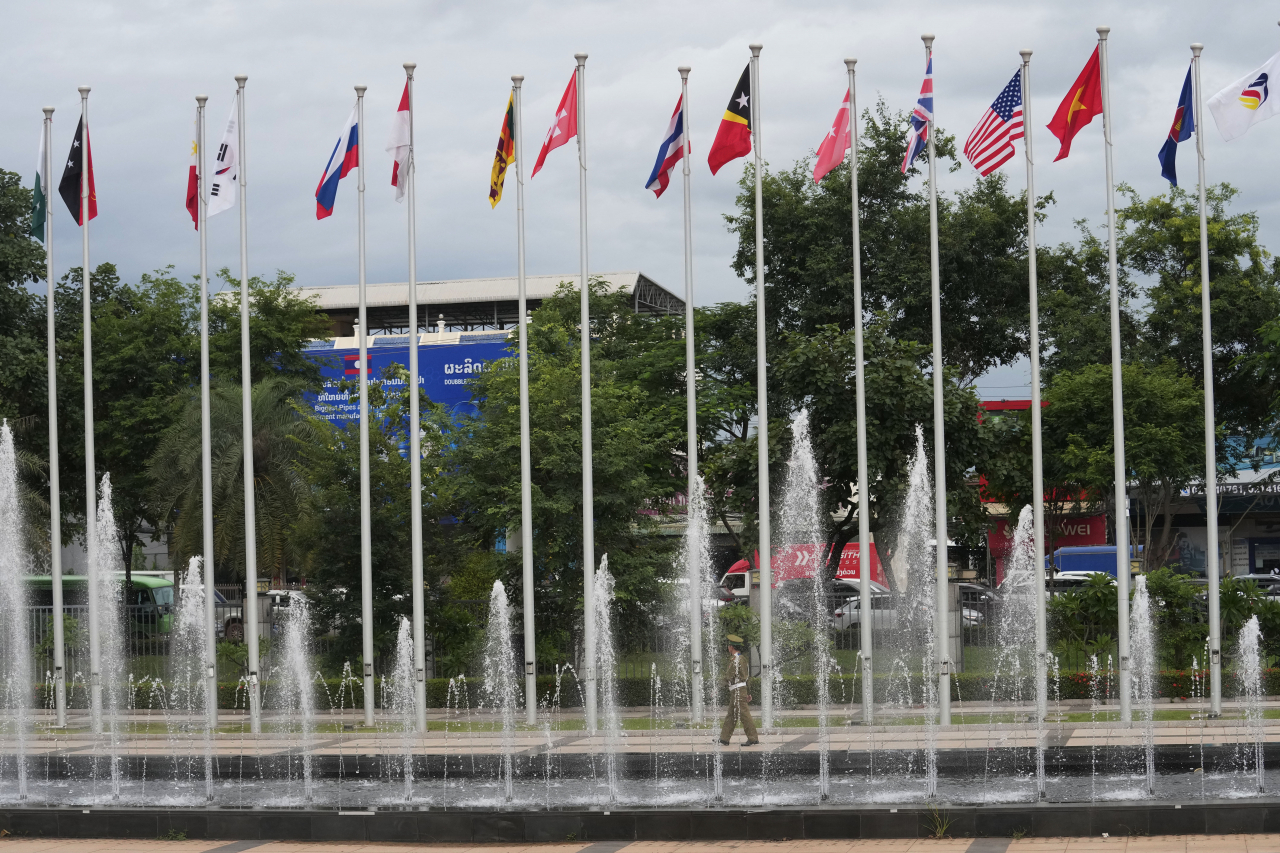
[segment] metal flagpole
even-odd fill
[[[929,170],[930,271],[932,311],[934,476],[936,587],[935,641],[938,682],[939,725],[951,724],[949,621],[948,548],[945,454],[944,385],[941,325],[935,143],[936,119],[936,98],[928,123],[927,139]],[[922,39],[925,45],[927,66],[931,61],[934,34],[923,34]]]
[[[1130,569],[1127,484],[1127,469],[1125,464],[1119,294],[1117,267],[1116,228],[1108,74],[1107,40],[1110,28],[1103,26],[1097,28],[1099,39],[1100,67],[1107,191],[1108,243],[1108,259],[1110,294],[1113,414],[1115,530],[1118,619],[1118,634],[1120,711],[1122,722],[1132,722],[1130,687],[1129,612]]]
[[[61,547],[60,474],[59,468],[56,336],[55,326],[56,306],[56,294],[52,253],[52,221],[53,206],[49,199],[50,188],[48,184],[52,173],[52,125],[53,107],[43,107],[44,159],[42,165],[44,174],[45,214],[44,240],[46,255],[47,296],[46,301],[47,336],[48,418],[50,457],[49,465],[52,597],[52,623],[54,639],[54,676],[56,723],[59,728],[66,727],[65,650],[64,645]]]
[[[687,65],[677,68],[682,80],[681,121],[685,149],[682,156],[683,192],[685,301],[687,454],[688,476],[687,489],[688,507],[692,509],[698,475],[698,444],[696,406],[696,361],[694,327],[693,262],[691,211],[691,135],[688,117],[688,76],[691,70]],[[697,554],[691,554],[689,561],[689,617],[691,660],[691,685],[690,710],[692,723],[702,723],[704,715],[703,703],[702,594],[703,574],[707,567],[700,565]]]
[[[577,134],[580,170],[580,320],[583,514],[584,630],[584,659],[586,674],[585,706],[584,711],[586,731],[596,731],[597,691],[595,666],[596,656],[596,642],[594,618],[594,521],[590,365],[590,323],[588,274],[587,187],[585,126],[585,71],[586,53],[576,53]]]
[[[416,270],[416,205],[415,188],[416,166],[414,148],[413,109],[413,75],[417,63],[407,62],[403,64],[405,70],[409,95],[409,155],[406,168],[408,218],[409,314],[409,359],[410,391],[409,431],[411,482],[411,542],[412,624],[414,651],[415,704],[415,727],[422,733],[427,732],[425,682],[425,625],[424,602],[421,461],[421,424],[419,392],[419,331]]]
[[[89,184],[90,170],[89,155],[88,98],[90,87],[82,86],[77,88],[81,96],[82,115],[81,176],[82,280],[83,374],[86,491],[87,573],[90,590],[97,590],[97,494],[93,400],[92,363],[92,322],[89,255]],[[97,596],[91,593],[88,597],[90,672],[91,729],[97,735],[103,730],[102,712],[101,649],[99,627],[101,615],[98,611]]]
[[[752,55],[749,76],[752,144],[754,156],[755,194],[756,304],[758,442],[758,506],[759,524],[758,567],[760,578],[760,651],[761,712],[762,728],[773,728],[772,685],[773,664],[772,643],[772,592],[768,431],[765,292],[763,238],[762,172],[764,163],[761,141],[761,126],[759,57],[763,46],[757,43],[749,45]]]
[[[872,570],[867,467],[864,341],[860,247],[858,171],[858,138],[855,78],[856,58],[846,58],[845,62],[848,76],[850,149],[852,254],[854,278],[855,350],[857,443],[859,536],[859,579],[860,645],[859,654],[862,685],[863,725],[869,725],[873,721],[874,707],[871,574]]]
[[[1035,208],[1034,169],[1029,73],[1032,50],[1020,50],[1022,61],[1021,76],[1024,146],[1027,175],[1027,218],[1028,254],[1031,386],[1033,529],[1033,554],[1035,578],[1036,707],[1037,721],[1043,722],[1047,713],[1047,642],[1044,549],[1044,515],[1040,357],[1038,318],[1038,282]],[[1044,745],[1039,743],[1037,751],[1037,778],[1043,780]],[[1042,786],[1038,794],[1043,798],[1045,794]]]
[[[197,95],[197,153],[198,221],[200,260],[200,321],[202,481],[203,579],[205,595],[204,602],[206,673],[206,713],[208,726],[211,731],[217,726],[216,618],[214,587],[214,542],[211,449],[208,280],[207,273],[207,194],[205,146],[206,139],[205,114],[207,95]]]
[[[516,171],[516,196],[518,267],[518,300],[521,490],[521,539],[525,685],[525,715],[527,724],[535,725],[537,714],[533,537],[531,485],[531,463],[528,376],[528,332],[526,278],[523,179],[522,120],[521,104],[523,75],[513,75],[513,136]]]
[[[360,529],[361,533],[361,599],[364,726],[373,727],[375,695],[373,664],[374,657],[371,534],[371,503],[369,463],[368,390],[368,347],[366,287],[364,177],[364,141],[363,98],[367,87],[357,84],[357,146],[358,232],[359,360]]]
[[[244,491],[245,572],[246,577],[243,620],[246,631],[250,728],[252,734],[261,734],[261,716],[259,674],[259,635],[257,584],[256,508],[251,388],[249,284],[247,266],[247,184],[245,110],[245,91],[246,75],[236,75],[237,89],[238,173],[240,217],[240,303],[242,392],[242,448]]]
[[[1200,71],[1200,57],[1204,45],[1197,43],[1190,45],[1193,56],[1194,120],[1198,166],[1199,189],[1202,344],[1204,367],[1205,455],[1205,485],[1209,629],[1210,717],[1221,716],[1221,651],[1220,584],[1221,572],[1218,535],[1218,514],[1216,450],[1211,321],[1211,303],[1207,225],[1205,157],[1203,134]]]

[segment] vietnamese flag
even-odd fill
[[[1092,121],[1093,117],[1103,112],[1103,104],[1100,77],[1100,64],[1099,51],[1096,47],[1091,57],[1057,110],[1048,128],[1062,143],[1055,162],[1069,156],[1071,143],[1075,135]]]
[[[198,162],[198,142],[193,140],[191,147],[191,161],[189,166],[188,181],[186,196],[186,207],[192,218],[196,231],[199,225],[199,185]]]
[[[752,151],[752,135],[750,97],[750,64],[744,70],[725,111],[714,141],[709,152],[708,161],[712,174],[716,174],[721,167],[732,160],[745,156]]]

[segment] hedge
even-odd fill
[[[437,708],[476,709],[485,704],[482,680],[427,679],[426,686],[427,707]],[[315,689],[318,709],[363,708],[363,684],[358,680],[327,679]],[[1196,674],[1201,680],[1201,692],[1207,689],[1208,671],[1171,670],[1158,673],[1156,684],[1157,698],[1191,698]],[[788,676],[781,679],[779,702],[785,707],[817,705],[817,682],[813,676]],[[956,673],[951,678],[953,700],[980,701],[991,699],[993,675],[985,673]],[[615,682],[619,704],[624,707],[652,706],[654,686],[649,678],[619,678]],[[1069,673],[1061,675],[1056,693],[1051,682],[1049,699],[1086,700],[1093,697],[1090,673]],[[860,702],[861,675],[834,675],[829,678],[830,701],[837,706]],[[245,708],[245,695],[242,683],[224,682],[218,684],[219,708],[226,709]],[[571,673],[561,678],[559,708],[581,708],[581,689]],[[658,701],[665,706],[685,705],[683,686],[664,680]],[[133,707],[139,710],[160,710],[163,700],[158,692],[141,688],[137,693]],[[556,676],[537,677],[538,704],[549,707],[556,690]],[[1263,670],[1263,695],[1280,696],[1280,667]],[[37,707],[53,706],[47,684],[39,684],[33,692]],[[86,691],[76,688],[68,703],[71,708],[86,708]],[[876,696],[883,700],[889,688],[887,676],[876,676]],[[748,689],[755,705],[760,701],[760,679],[750,678]],[[1031,677],[1026,677],[1019,694],[1028,701],[1035,696]],[[912,681],[911,703],[921,703],[922,679]],[[1224,678],[1225,695],[1234,695],[1239,688],[1233,677]],[[1006,679],[1001,686],[1001,697],[1008,699],[1013,687]],[[262,684],[264,700],[271,706],[271,683]],[[1110,674],[1110,692],[1114,698],[1118,672]],[[719,690],[719,703],[728,703],[727,691],[722,684]],[[376,707],[383,707],[383,691],[380,686],[375,697]],[[517,702],[523,704],[523,681],[517,685]]]

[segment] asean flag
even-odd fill
[[[354,107],[332,152],[316,191],[316,219],[326,218],[333,213],[339,181],[359,165],[359,129],[357,108]]]

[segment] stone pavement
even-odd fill
[[[926,839],[833,841],[617,842],[492,845],[425,845],[409,843],[240,842],[210,841],[55,839],[32,840],[0,838],[0,853],[114,853],[133,850],[151,853],[369,853],[413,853],[431,851],[443,853],[647,853],[715,853],[719,851],[738,853],[931,853],[1280,853],[1280,835],[1238,835],[1230,836],[1171,836],[1104,838],[1041,838]]]

